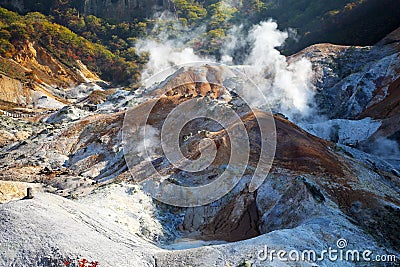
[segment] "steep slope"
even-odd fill
[[[295,58],[305,56],[313,63],[314,81],[317,91],[315,98],[319,115],[326,116],[331,119],[329,122],[317,123],[313,125],[303,125],[303,127],[320,137],[347,145],[355,146],[363,150],[383,157],[396,167],[400,167],[398,160],[400,154],[398,153],[400,145],[398,121],[399,121],[399,104],[398,87],[400,75],[398,28],[376,45],[369,47],[354,47],[325,44],[314,45],[305,49],[293,57]]]
[[[399,77],[399,69],[398,62],[399,52],[398,47],[399,41],[395,34],[400,30],[396,30],[385,38],[375,46],[360,47],[356,46],[343,46],[328,44],[321,44],[310,46],[292,57],[294,59],[305,56],[313,63],[314,81],[318,91],[317,100],[322,113],[329,114],[330,117],[341,118],[355,118],[368,108],[378,103],[383,100],[389,95],[388,91],[390,86],[396,87],[397,81]]]
[[[64,98],[66,89],[73,86],[83,83],[98,82],[102,80],[96,75],[87,70],[86,66],[77,60],[77,65],[81,68],[70,68],[55,58],[41,46],[34,43],[28,42],[11,58],[13,59],[0,57],[2,72],[0,87],[0,100],[4,102],[2,109],[7,110],[19,107],[42,108],[60,108],[69,102]]]
[[[228,262],[238,264],[250,259],[258,266],[263,266],[263,262],[254,254],[266,244],[272,248],[289,247],[302,250],[305,244],[317,250],[334,245],[339,236],[349,240],[353,249],[370,249],[377,253],[393,254],[399,252],[399,205],[399,177],[379,168],[377,163],[366,155],[358,155],[358,159],[331,143],[309,134],[280,116],[274,116],[277,134],[276,156],[271,171],[262,186],[256,192],[250,192],[248,186],[260,152],[260,128],[255,116],[262,118],[272,116],[262,111],[252,111],[238,105],[237,109],[249,135],[250,147],[249,163],[243,177],[231,192],[214,202],[203,206],[191,208],[178,208],[155,202],[159,215],[156,220],[162,225],[164,237],[159,240],[158,246],[170,249],[194,245],[178,238],[198,239],[207,241],[199,244],[211,244],[216,240],[233,243],[175,252],[154,249],[146,252],[137,247],[130,247],[135,255],[143,255],[145,260],[151,254],[159,265],[185,262],[189,264],[224,264]],[[1,149],[1,180],[41,181],[46,184],[47,190],[72,198],[94,192],[81,200],[89,199],[101,202],[93,190],[103,184],[133,180],[126,165],[122,147],[122,129],[124,113],[93,115],[77,121],[68,123],[52,133],[43,132],[23,143]],[[117,102],[127,102],[139,109],[146,109],[147,105],[157,102],[147,121],[155,129],[161,127],[166,117],[174,108],[188,100],[208,98],[220,105],[235,103],[236,96],[222,87],[217,91],[231,97],[213,99],[211,84],[216,77],[224,82],[223,69],[209,66],[198,69],[184,69],[169,77],[166,82],[141,94],[130,93],[130,98],[122,98]],[[205,172],[187,173],[171,166],[163,155],[160,147],[156,147],[152,155],[157,157],[152,163],[161,174],[169,176],[168,180],[176,184],[187,185],[207,184],[215,179],[230,159],[228,138],[220,126],[201,118],[183,129],[183,135],[191,138],[181,138],[180,147],[187,156],[196,158],[197,148],[204,137],[200,130],[210,131],[207,135],[217,146],[216,159]],[[83,254],[76,250],[68,248],[54,238],[60,230],[58,221],[71,213],[82,213],[81,208],[77,207],[52,218],[55,230],[44,235],[50,244],[61,249],[62,256],[78,255],[107,263],[116,257],[107,253],[107,259],[99,253],[100,249],[89,244],[70,246],[74,248],[86,248],[87,252]],[[12,212],[16,207],[23,212],[16,218],[23,223],[28,216],[34,216],[35,223],[46,229],[46,214],[30,215],[30,211],[39,209],[48,201],[59,203],[52,206],[54,210],[64,209],[64,205],[75,206],[75,202],[57,200],[51,195],[40,195],[28,211],[25,202],[15,202],[2,207],[8,216],[17,216]],[[36,247],[43,247],[39,255],[59,255],[40,243],[31,241],[32,246],[23,248],[29,257],[34,257]],[[77,225],[76,231],[87,233],[86,224],[92,225],[93,214],[82,208],[89,217],[80,217],[85,223]],[[135,181],[146,178],[141,171],[143,165],[139,160],[136,165],[130,166]],[[162,86],[172,89],[168,95],[157,100],[152,96]],[[103,235],[109,236],[102,222],[96,222],[95,229],[100,229],[101,235],[94,238],[101,240]],[[128,239],[122,238],[119,230],[115,231],[123,245]],[[183,81],[191,81],[179,87],[173,86]],[[12,257],[4,257],[6,263],[12,262]],[[14,227],[12,222],[6,222],[5,227]],[[320,266],[330,266],[324,260]],[[10,238],[16,234],[6,231]],[[23,262],[28,258],[17,257]],[[198,81],[199,72],[203,77]],[[19,234],[18,239],[25,239]],[[127,251],[124,255],[132,255]],[[132,142],[133,148],[138,147]]]
[[[37,12],[29,13],[23,16],[0,7],[0,21],[1,25],[0,40],[0,73],[5,77],[2,82],[4,101],[22,105],[32,104],[33,100],[49,97],[60,102],[69,96],[64,89],[70,89],[84,83],[91,87],[96,87],[96,82],[102,86],[107,87],[109,86],[101,80],[103,79],[116,84],[126,84],[134,81],[138,66],[135,61],[128,61],[121,57],[114,54],[96,40],[92,42],[78,35],[69,29],[53,22],[51,18]],[[19,100],[17,94],[22,94]],[[9,100],[7,95],[12,95]],[[34,90],[37,94],[33,95]]]
[[[149,198],[141,194],[141,203],[137,202],[138,195],[133,196],[126,192],[127,188],[115,186],[105,190],[99,191],[97,197],[89,198],[82,202],[74,202],[52,194],[36,193],[34,199],[25,201],[16,201],[1,205],[2,223],[0,229],[2,235],[1,242],[2,246],[0,261],[1,266],[63,266],[67,258],[74,266],[78,266],[78,260],[86,260],[90,262],[97,262],[104,266],[154,266],[154,261],[149,252],[154,251],[158,248],[145,241],[141,229],[148,228],[153,233],[158,232],[151,214],[152,203],[148,204]],[[139,207],[147,212],[139,212],[132,209]],[[98,203],[98,198],[102,198],[102,204],[93,209]],[[131,213],[141,214],[141,221]],[[30,240],[23,241],[27,236]],[[119,205],[115,206],[117,200]]]
[[[65,96],[65,89],[75,86],[82,83],[102,81],[97,75],[89,71],[85,65],[76,58],[68,61],[63,61],[59,55],[63,53],[55,53],[54,48],[54,43],[63,41],[58,40],[46,46],[44,40],[55,38],[58,33],[58,39],[65,38],[66,30],[48,22],[44,16],[40,14],[30,14],[24,17],[18,16],[17,14],[2,8],[0,10],[1,15],[2,33],[0,38],[2,45],[0,56],[0,70],[1,74],[0,81],[0,99],[2,102],[0,109],[7,111],[20,112],[22,111],[29,112],[32,108],[39,113],[41,108],[48,109],[53,109],[62,107],[68,103]],[[15,23],[20,24],[19,28],[15,28]],[[76,67],[71,66],[71,60]],[[15,111],[16,108],[21,108],[17,111]],[[40,33],[38,28],[41,28]],[[27,24],[31,25],[29,28]]]

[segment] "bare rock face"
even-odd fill
[[[42,47],[36,43],[28,42],[18,52],[13,58],[16,63],[25,68],[26,72],[32,72],[33,76],[32,78],[38,83],[55,84],[59,86],[66,86],[69,84],[75,84],[81,82],[86,82],[83,80],[81,80],[77,73],[56,59],[50,54]]]
[[[147,1],[143,0],[107,0],[105,1],[101,0],[86,0],[82,1],[81,8],[83,12],[88,15],[94,15],[99,17],[106,18],[116,21],[130,21],[135,18],[142,17],[149,17],[157,11],[169,10],[172,8],[173,4],[171,0],[151,0]]]
[[[25,105],[29,103],[31,103],[32,92],[26,89],[22,82],[16,79],[14,79],[5,75],[1,75],[0,82],[0,100],[1,100],[17,104]]]
[[[6,109],[18,106],[22,107],[31,106],[39,97],[48,97],[62,105],[62,100],[54,95],[47,87],[51,85],[66,87],[72,84],[76,84],[81,81],[76,73],[54,58],[40,46],[30,42],[27,42],[12,59],[0,58],[0,64],[5,65],[11,70],[5,73],[0,76],[0,100],[10,104]]]
[[[317,133],[323,130],[310,131],[319,136],[342,144],[354,146],[369,153],[382,156],[396,168],[400,168],[399,158],[400,152],[399,104],[400,98],[399,92],[400,76],[399,28],[374,46],[366,47],[353,47],[328,44],[319,44],[308,47],[292,58],[305,57],[312,62],[314,74],[314,83],[317,90],[315,98],[319,113],[333,120],[324,125],[315,125],[309,128],[330,129],[331,137],[323,137],[329,133]],[[363,127],[367,133],[364,137],[360,136],[357,124]],[[341,135],[344,130],[347,137]],[[368,119],[372,123],[365,123]],[[354,122],[354,126],[347,125]],[[379,127],[372,127],[374,123]]]
[[[317,103],[322,112],[331,118],[347,118],[354,119],[367,109],[377,104],[390,95],[389,88],[395,86],[400,75],[399,68],[399,41],[398,34],[399,30],[395,30],[375,46],[362,47],[350,46],[344,46],[328,44],[319,44],[308,47],[292,57],[294,59],[301,57],[306,57],[313,63],[314,83],[318,92],[316,97]]]
[[[89,70],[83,63],[77,60],[77,68],[67,66],[54,57],[44,48],[40,45],[34,42],[26,42],[11,59],[0,57],[0,65],[6,65],[6,72],[0,74],[0,110],[20,113],[22,107],[25,112],[32,112],[32,107],[36,113],[38,109],[59,109],[69,103],[66,97],[67,95],[74,99],[73,91],[77,91],[78,85],[84,83],[88,86],[82,85],[89,95],[89,85],[96,87],[95,82],[102,82],[100,78]],[[69,90],[72,86],[76,86],[74,90]]]

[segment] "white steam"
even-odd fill
[[[244,29],[243,25],[238,25],[240,26],[235,25],[228,31],[226,40],[223,46],[222,46],[220,50],[222,55],[221,58],[221,63],[227,64],[228,65],[232,65],[233,63],[233,53],[234,55],[236,49],[240,47],[240,48],[245,47],[245,46],[247,42],[246,38],[237,38],[240,36],[244,36]]]
[[[273,110],[283,113],[291,119],[297,119],[311,115],[314,94],[311,81],[312,75],[311,63],[305,58],[288,64],[287,58],[276,49],[283,45],[285,41],[289,36],[290,33],[279,31],[277,23],[270,20],[253,26],[248,33],[244,33],[244,26],[234,26],[227,34],[227,39],[220,49],[221,55],[221,63],[232,65],[238,49],[242,58],[239,62],[246,65],[242,67],[245,72],[263,92]],[[186,63],[204,61],[212,61],[212,58],[207,58],[196,55],[194,51],[184,37],[177,39],[168,39],[164,33],[158,41],[152,40],[144,40],[137,43],[136,48],[138,52],[149,52],[150,56],[148,64],[142,74],[143,81],[155,74],[172,66]],[[246,45],[250,48],[246,56],[245,49]],[[167,77],[160,77],[159,82]],[[263,106],[266,103],[255,103]],[[246,92],[246,95],[251,95],[251,92]],[[145,87],[151,85],[145,83]]]
[[[152,39],[144,39],[140,40],[135,44],[135,48],[138,53],[149,53],[149,60],[141,74],[142,83],[147,87],[153,85],[147,83],[161,82],[168,76],[174,72],[173,68],[162,76],[153,76],[171,67],[194,62],[206,62],[215,61],[215,59],[208,57],[204,57],[196,55],[189,42],[204,33],[205,29],[201,27],[194,29],[189,32],[183,28],[181,24],[177,22],[175,16],[169,12],[165,11],[157,15],[160,23],[155,25],[153,31],[158,33],[156,38]],[[162,21],[167,21],[173,25],[167,26],[163,25]],[[167,31],[171,28],[175,29],[171,34]],[[176,31],[181,34],[176,35]],[[174,38],[170,38],[172,34]],[[151,77],[151,81],[147,80]]]
[[[207,59],[201,57],[195,54],[193,48],[188,47],[184,47],[182,43],[181,43],[176,40],[165,40],[162,42],[160,41],[150,40],[140,42],[135,46],[138,52],[150,52],[149,60],[144,71],[142,73],[142,79],[145,80],[158,73],[170,67],[193,62],[206,61]]]
[[[390,163],[395,167],[400,169],[400,149],[399,145],[397,141],[382,137],[379,137],[369,144],[366,150],[370,153],[380,157],[384,159]]]
[[[297,114],[304,116],[309,115],[314,94],[311,81],[312,75],[312,67],[310,62],[306,59],[302,59],[289,64],[285,56],[281,54],[276,48],[282,46],[289,35],[287,32],[278,31],[278,24],[270,20],[254,26],[249,33],[247,40],[252,46],[251,52],[244,62],[248,67],[246,73],[256,84],[261,89],[273,108],[292,118]],[[236,41],[235,43],[239,43],[242,41]],[[242,38],[238,36],[235,38]]]
[[[160,146],[161,145],[160,136],[159,130],[149,125],[144,125],[146,126],[141,127],[138,132],[140,136],[139,140],[136,144],[135,149],[134,147],[134,152],[136,152],[138,156],[142,157],[148,160],[153,160],[152,156],[156,155],[156,151]]]

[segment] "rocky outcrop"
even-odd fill
[[[314,81],[317,90],[315,98],[319,114],[332,118],[330,122],[318,123],[306,128],[321,137],[347,145],[355,146],[368,152],[382,156],[393,164],[396,168],[400,168],[400,163],[398,159],[400,155],[400,150],[399,104],[400,100],[398,91],[400,75],[399,28],[380,41],[377,45],[369,47],[354,47],[325,44],[314,45],[305,49],[293,57],[306,57],[313,63]],[[367,131],[364,137],[358,129],[361,125]],[[380,125],[377,129],[374,125]],[[345,132],[344,136],[339,132]]]
[[[360,47],[354,46],[344,46],[328,44],[321,44],[313,45],[292,56],[291,60],[301,57],[305,57],[313,63],[314,83],[318,92],[316,96],[317,103],[321,112],[332,118],[347,118],[354,119],[368,108],[384,100],[388,95],[389,87],[394,84],[399,77],[399,52],[398,48],[399,40],[398,35],[399,29],[390,34],[375,46]]]
[[[294,57],[306,57],[312,62],[314,74],[314,83],[318,92],[316,99],[320,112],[327,115],[331,118],[355,118],[368,107],[384,99],[386,95],[388,88],[399,76],[397,69],[399,53],[388,47],[358,47],[340,46],[328,44],[318,44],[307,48]]]
[[[9,202],[13,200],[21,199],[26,196],[28,187],[33,189],[32,190],[33,194],[34,194],[43,190],[39,184],[32,184],[16,182],[6,181],[0,181],[0,204]]]
[[[0,57],[0,64],[5,67],[1,68],[6,71],[0,74],[0,102],[0,109],[6,110],[18,107],[39,108],[60,108],[69,102],[65,98],[65,90],[82,83],[90,83],[102,81],[97,75],[88,70],[86,66],[78,60],[77,63],[78,68],[72,68],[67,66],[55,58],[43,47],[35,43],[28,42],[13,56],[12,60]]]
[[[14,62],[25,69],[27,79],[42,85],[52,85],[62,87],[69,87],[69,86],[90,81],[96,81],[100,80],[97,75],[90,72],[82,62],[78,61],[76,62],[80,69],[74,69],[67,66],[55,58],[43,47],[35,43],[27,42],[13,57]],[[87,75],[88,77],[82,76],[80,72]]]
[[[22,81],[9,77],[4,74],[2,74],[0,80],[0,100],[13,103],[19,105],[27,105],[28,103],[32,103],[32,93]]]

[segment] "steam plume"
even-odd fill
[[[263,92],[274,110],[283,113],[291,119],[308,116],[312,113],[312,107],[314,93],[312,89],[311,79],[312,75],[311,63],[307,60],[303,59],[289,64],[285,56],[280,53],[277,48],[283,45],[285,41],[289,36],[289,32],[283,32],[278,30],[278,26],[276,22],[270,20],[253,26],[247,34],[244,31],[243,26],[235,26],[228,33],[227,41],[221,47],[221,62],[233,66],[234,51],[250,44],[250,50],[248,54],[244,56],[243,62],[246,66],[243,68],[247,74]],[[185,63],[203,61],[211,61],[214,59],[196,55],[193,49],[186,40],[177,38],[173,39],[169,39],[165,33],[157,40],[144,40],[138,43],[136,47],[139,52],[146,51],[150,53],[150,58],[145,70],[142,73],[144,80],[158,72],[172,66]]]

